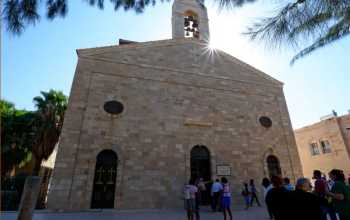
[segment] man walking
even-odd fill
[[[252,205],[254,200],[255,199],[259,207],[260,206],[261,206],[259,202],[257,197],[257,193],[258,193],[255,187],[254,181],[252,178],[250,181],[251,194],[252,194],[250,205],[250,206],[254,206]]]
[[[219,182],[219,179],[216,179],[216,182],[212,185],[211,194],[213,198],[212,209],[215,212],[219,210],[218,207],[219,203],[218,205],[218,201],[220,190],[220,186],[221,186]]]
[[[313,193],[321,197],[326,198],[326,188],[329,188],[329,186],[328,182],[321,177],[321,172],[318,170],[314,170],[313,174],[316,180],[314,189]],[[328,213],[331,219],[332,220],[337,220],[337,218],[335,214],[333,209],[332,204],[328,203],[327,205],[321,207],[322,210],[326,218]]]

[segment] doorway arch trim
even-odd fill
[[[283,176],[284,171],[285,169],[284,164],[285,163],[281,162],[281,158],[280,155],[275,152],[274,151],[273,149],[269,149],[269,150],[265,152],[263,159],[264,173],[265,177],[269,178],[268,166],[267,159],[269,156],[273,156],[277,158],[279,167],[280,167],[282,176]]]
[[[91,203],[91,199],[93,188],[93,183],[96,165],[97,159],[97,155],[102,151],[106,149],[108,149],[112,150],[117,154],[118,158],[117,169],[116,184],[114,202],[114,209],[124,209],[124,205],[122,201],[121,203],[122,191],[123,171],[124,159],[122,151],[120,148],[111,142],[106,142],[93,149],[91,154],[88,173],[87,184],[85,192],[86,197],[85,198],[87,201]]]
[[[191,152],[192,148],[198,145],[202,146],[207,148],[210,154],[211,172],[212,176],[212,180],[216,179],[217,177],[216,167],[217,165],[216,159],[216,155],[215,151],[210,144],[204,140],[200,139],[202,140],[195,139],[195,140],[190,141],[186,149],[185,154],[185,167],[186,165],[185,173],[186,178],[185,183],[186,185],[191,177]]]

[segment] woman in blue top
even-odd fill
[[[250,181],[251,195],[252,195],[250,205],[251,207],[254,199],[255,197],[255,199],[258,204],[258,206],[261,206],[259,202],[257,197],[257,193],[258,193],[255,187],[254,181],[252,178]]]

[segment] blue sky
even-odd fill
[[[2,79],[1,98],[14,102],[17,108],[34,109],[32,99],[43,91],[47,91],[51,88],[62,91],[68,96],[70,91],[77,61],[76,49],[117,45],[120,38],[128,40],[141,42],[167,39],[171,39],[171,11],[172,3],[157,3],[155,7],[148,7],[142,15],[135,15],[134,11],[126,12],[122,10],[115,12],[108,0],[103,11],[76,0],[70,0],[69,5],[69,13],[65,19],[58,18],[53,21],[42,20],[39,25],[27,29],[23,36],[19,38],[11,38],[2,29],[1,34],[1,73]],[[320,121],[319,118],[330,113],[333,109],[340,115],[346,114],[350,108],[350,42],[348,37],[297,62],[292,68],[289,63],[295,51],[275,53],[257,49],[243,37],[240,34],[253,17],[266,14],[276,5],[262,1],[263,2],[246,6],[229,13],[225,12],[218,13],[216,8],[209,3],[208,7],[211,42],[213,46],[226,52],[285,83],[284,90],[294,130]]]

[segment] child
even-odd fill
[[[248,184],[243,182],[244,186],[242,191],[242,195],[244,198],[246,203],[246,207],[245,210],[248,210],[249,208],[249,199],[250,193],[248,189]]]

